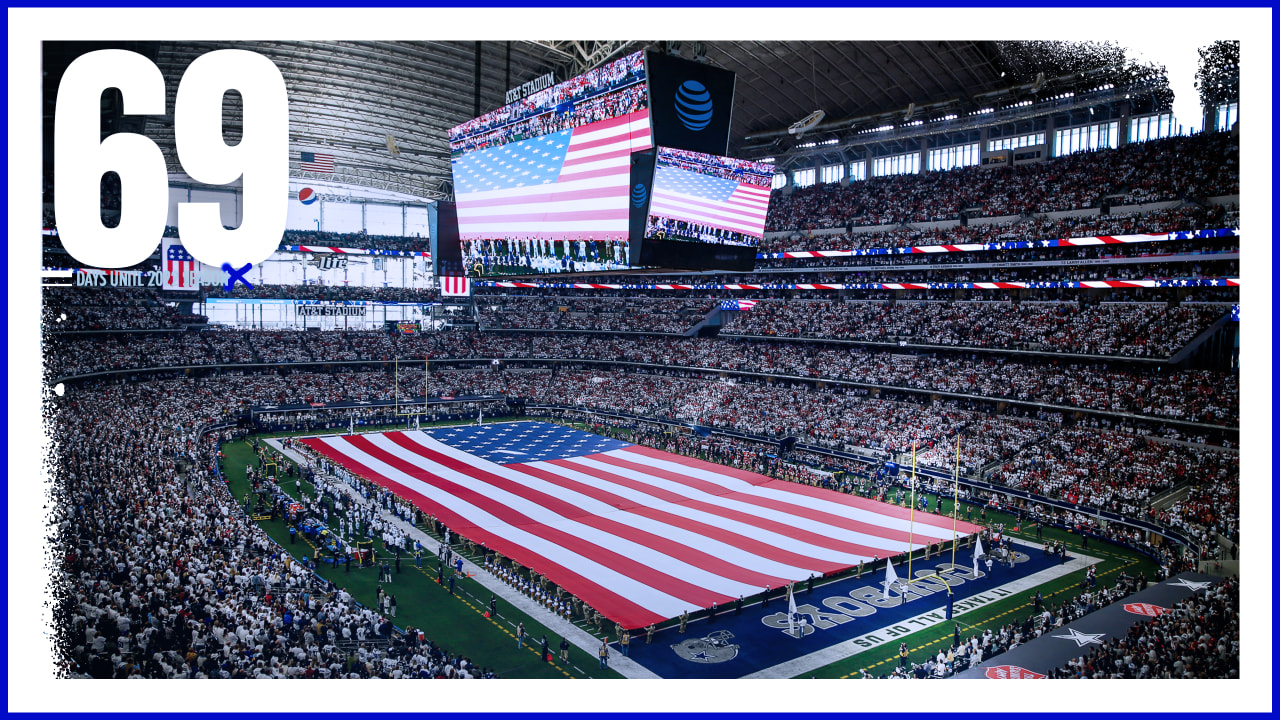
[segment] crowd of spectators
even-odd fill
[[[1236,452],[1153,439],[1126,427],[1100,427],[1096,422],[1084,421],[1045,439],[989,472],[987,480],[1049,498],[1090,505],[1131,517],[1148,517],[1180,528],[1183,524],[1178,509],[1155,514],[1151,510],[1151,500],[1179,484],[1189,482],[1214,492],[1221,488],[1227,497],[1235,487],[1238,495],[1239,461]],[[1228,506],[1220,506],[1210,511],[1234,517]]]
[[[386,400],[395,392],[389,372],[292,373],[283,370],[199,378],[178,376],[135,383],[96,383],[72,390],[65,398],[57,436],[68,455],[66,466],[79,479],[67,491],[92,500],[74,510],[63,525],[89,542],[71,545],[64,566],[78,593],[67,622],[72,671],[98,676],[318,676],[378,674],[380,669],[351,648],[344,652],[325,643],[328,628],[362,626],[370,639],[387,632],[386,619],[354,605],[296,563],[290,564],[251,523],[246,523],[211,472],[216,462],[210,443],[197,443],[191,431],[209,422],[233,420],[248,405],[331,402],[344,399]],[[1088,490],[1068,499],[1141,517],[1141,497],[1119,504],[1111,502],[1121,487],[1150,487],[1162,478],[1194,477],[1219,499],[1238,493],[1238,471],[1220,465],[1223,454],[1116,433],[1112,428],[1059,428],[1060,416],[1023,417],[985,414],[946,403],[921,405],[871,398],[858,392],[826,393],[799,387],[735,383],[671,375],[611,374],[583,370],[503,372],[482,369],[432,372],[432,384],[444,392],[501,391],[533,401],[664,419],[772,436],[799,435],[808,444],[853,449],[840,438],[901,452],[914,440],[924,443],[919,462],[929,464],[932,443],[940,467],[951,467],[950,439],[963,433],[962,466],[967,473],[993,456],[1013,456],[1015,466],[1036,466],[1044,439],[1058,441],[1059,455],[1099,469]],[[770,459],[770,446],[747,440],[667,434],[653,425],[634,439],[706,456],[794,481],[830,486],[832,474],[804,464],[810,454]],[[190,493],[189,514],[166,514],[156,498]],[[173,523],[216,535],[218,542],[193,546]],[[117,512],[90,512],[102,502],[109,508],[139,503],[130,528]],[[94,537],[138,535],[140,549]],[[1049,497],[1066,497],[1050,486],[1019,486]],[[130,478],[104,492],[99,488],[107,476]],[[174,449],[157,457],[141,449],[155,446]],[[386,665],[407,675],[402,659]],[[361,419],[372,420],[381,411],[365,409]],[[312,412],[316,422],[341,419]],[[113,436],[132,431],[135,444]],[[417,387],[422,375],[400,378]],[[1030,450],[1019,449],[1036,437],[1042,440]],[[219,595],[213,588],[225,582],[228,589]],[[275,623],[288,613],[294,623]]]
[[[725,293],[724,285],[761,285],[761,289],[733,290],[734,295],[752,298],[769,297],[801,289],[792,286],[802,284],[821,284],[870,285],[878,291],[883,284],[908,283],[940,283],[1018,282],[1049,283],[1066,281],[1127,280],[1174,280],[1167,287],[1186,285],[1176,281],[1191,278],[1239,278],[1239,259],[1218,254],[1206,254],[1189,261],[1182,259],[1172,260],[1162,255],[1154,255],[1137,262],[1121,264],[1037,264],[1014,267],[984,267],[961,263],[856,266],[852,268],[816,268],[802,272],[756,271],[749,273],[704,273],[693,276],[643,275],[610,276],[599,278],[599,282],[627,285],[648,291],[644,286],[670,284],[674,279],[696,291]],[[813,297],[830,297],[831,292],[818,290]]]
[[[46,288],[42,310],[43,324],[54,332],[136,329],[178,329],[207,322],[207,318],[183,312],[175,305],[169,305],[162,301],[158,292],[152,289],[103,287],[73,287]]]
[[[965,210],[975,217],[1033,214],[1098,207],[1106,196],[1117,196],[1117,205],[1239,194],[1239,142],[1226,132],[1184,137],[1175,137],[1074,154],[1031,165],[993,169],[981,165],[937,172],[871,178],[846,185],[822,184],[785,193],[775,190],[766,226],[766,230],[793,230],[951,220]]]
[[[1239,581],[1234,576],[1178,603],[1152,620],[1133,625],[1123,638],[1113,638],[1101,644],[1090,645],[1088,653],[1073,659],[1050,674],[1050,678],[1103,678],[1238,679],[1240,658]]]
[[[474,358],[480,359],[591,360],[783,375],[944,392],[1022,402],[1032,402],[1232,426],[1239,422],[1239,375],[1216,370],[1114,367],[1099,363],[973,355],[913,355],[816,343],[750,341],[712,338],[668,338],[557,334],[439,333],[397,336],[376,332],[312,332],[221,330],[159,335],[87,336],[46,348],[46,368],[57,377],[112,370],[189,365],[275,361],[334,360],[356,354],[363,360]],[[348,338],[362,338],[358,346]]]
[[[616,332],[653,332],[682,334],[705,317],[715,303],[695,298],[681,299],[562,297],[476,296],[481,328],[492,329],[584,330]]]
[[[272,285],[259,283],[250,288],[238,283],[229,293],[223,285],[204,287],[206,298],[281,299],[331,301],[420,302],[438,302],[441,298],[438,288],[374,287],[364,287],[337,285]]]
[[[730,335],[813,338],[1045,351],[1078,354],[1168,358],[1225,313],[1225,306],[1196,305],[1172,308],[1156,303],[1107,303],[1083,306],[1077,303],[1041,302],[1010,303],[1006,302],[899,302],[759,301],[750,312],[737,313],[726,325],[723,333]]]
[[[455,155],[578,126],[647,108],[648,96],[644,81],[644,64],[639,54],[633,54],[592,70],[486,114],[465,122],[449,130],[450,148]]]
[[[1020,619],[1006,623],[997,628],[987,628],[952,642],[950,647],[926,656],[923,663],[911,660],[909,654],[900,658],[898,666],[886,676],[893,678],[935,679],[948,677],[983,663],[989,666],[999,664],[988,662],[1000,655],[1126,597],[1147,585],[1145,577],[1130,577],[1122,572],[1113,586],[1099,586],[1095,580],[1086,582],[1082,592],[1072,598],[1060,603],[1046,602],[1038,595],[1032,597],[1033,611]]]
[[[200,438],[198,431],[212,422],[227,419],[254,396],[249,387],[226,379],[215,381],[217,392],[207,392],[211,383],[175,378],[77,388],[56,401],[49,427],[58,456],[60,504],[54,521],[61,554],[56,573],[60,600],[54,611],[62,672],[68,675],[100,678],[405,677],[462,676],[444,671],[445,664],[460,663],[410,627],[396,634],[387,617],[354,601],[350,595],[286,555],[241,509],[219,479],[217,442],[232,439],[228,429]],[[275,487],[262,489],[269,495],[279,495]]]

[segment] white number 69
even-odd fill
[[[59,235],[66,250],[81,263],[114,269],[142,262],[157,248],[165,226],[168,202],[167,170],[160,149],[146,136],[118,132],[101,141],[99,99],[106,88],[120,88],[126,115],[165,114],[165,84],[157,67],[140,54],[122,50],[100,50],[78,57],[66,70],[58,91],[55,124],[55,198]],[[197,182],[223,186],[243,178],[243,218],[237,230],[224,229],[216,203],[179,203],[178,222],[184,246],[198,260],[216,267],[227,261],[236,267],[265,260],[277,248],[285,226],[288,194],[288,98],[284,80],[273,63],[259,54],[241,50],[219,50],[199,57],[189,66],[179,85],[175,107],[175,138],[182,169]],[[115,171],[121,179],[121,215],[118,227],[108,228],[101,223],[99,186],[104,173]],[[230,147],[222,141],[222,105],[225,92],[236,89],[243,99],[243,133],[239,144]]]

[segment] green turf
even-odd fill
[[[453,597],[437,582],[433,556],[424,555],[422,570],[415,569],[412,558],[401,560],[401,571],[385,590],[397,596],[398,610],[395,625],[419,627],[443,649],[470,657],[479,666],[492,668],[503,678],[622,677],[612,669],[600,671],[594,654],[572,646],[567,666],[558,660],[559,637],[532,618],[499,600],[499,618],[483,618],[490,592],[471,579],[460,579]],[[885,644],[806,673],[802,677],[833,678],[858,677],[861,669],[876,675],[888,673],[897,661],[897,644]],[[1031,588],[1020,595],[983,606],[959,617],[965,637],[988,627],[996,628],[1032,613]],[[1100,585],[1112,581],[1122,569],[1132,576],[1144,571],[1149,579],[1156,577],[1156,563],[1135,552],[1097,541],[1082,552],[1102,559],[1097,572]],[[355,599],[371,607],[376,596],[377,568],[352,568],[349,573],[322,563],[318,573],[350,592]],[[230,490],[239,502],[249,490],[244,468],[257,460],[248,441],[225,444],[224,449]],[[947,622],[904,637],[916,662],[950,645],[954,624]],[[1046,604],[1055,604],[1076,596],[1085,571],[1081,570],[1039,587]],[[297,558],[312,557],[315,548],[300,535],[291,547],[285,521],[262,520],[260,525]],[[537,651],[527,646],[520,651],[515,648],[514,627],[521,621],[534,641],[546,634],[555,660],[549,664],[540,662]],[[1034,529],[1012,532],[1015,518],[1004,513],[988,511],[986,521],[974,507],[971,520],[980,524],[1003,523],[1010,536],[1036,541]],[[1045,527],[1042,540],[1064,540],[1071,550],[1081,550],[1078,535]],[[280,485],[288,494],[296,493],[296,482],[287,478]],[[599,637],[594,627],[578,620],[577,625]],[[941,511],[949,515],[953,502],[943,499]],[[302,491],[310,496],[315,490],[304,480]],[[937,508],[938,497],[930,496],[930,508]],[[375,552],[383,552],[382,542],[375,540]],[[315,435],[315,431],[287,435]],[[273,433],[270,437],[282,437],[287,433]]]
[[[497,618],[484,618],[490,592],[472,579],[464,578],[457,582],[455,596],[450,596],[446,586],[436,584],[436,568],[424,557],[422,570],[415,569],[412,559],[402,559],[400,573],[393,574],[394,582],[383,590],[396,595],[398,610],[394,623],[399,627],[411,626],[422,629],[428,638],[447,651],[468,656],[477,666],[493,668],[499,677],[536,679],[573,677],[620,678],[613,669],[600,670],[594,654],[572,646],[568,665],[559,660],[559,635],[547,630],[543,625],[499,599]],[[318,572],[352,594],[357,601],[370,606],[375,603],[378,571],[376,567],[358,568],[353,566],[349,573],[322,562]],[[238,502],[250,488],[245,475],[245,464],[257,464],[252,448],[247,442],[233,442],[224,446],[229,487]],[[287,524],[282,520],[264,520],[258,523],[296,558],[312,557],[315,547],[299,534],[294,544],[290,544]],[[542,663],[537,652],[527,641],[523,649],[517,650],[514,635],[515,626],[521,621],[535,644],[545,634],[553,652],[553,663]],[[295,494],[294,481],[286,478],[280,485],[289,494]],[[303,481],[303,492],[309,495],[315,492],[310,484]],[[384,550],[379,539],[374,548],[379,554]]]
[[[1033,525],[1018,532],[1011,532],[1016,518],[1004,513],[988,511],[986,523],[1004,523],[1007,535],[1035,542],[1058,540],[1066,542],[1069,552],[1079,552],[1101,559],[1097,571],[1098,587],[1112,583],[1122,570],[1132,577],[1144,571],[1149,579],[1157,577],[1158,567],[1152,560],[1136,552],[1094,539],[1088,548],[1082,548],[1079,535],[1048,527],[1043,528],[1043,540],[1037,538]],[[1082,569],[1058,579],[1024,591],[1019,595],[986,605],[956,617],[965,627],[961,627],[962,637],[966,638],[989,627],[995,630],[1010,622],[1021,621],[1033,612],[1032,596],[1039,589],[1046,605],[1051,606],[1076,597],[1081,591],[1081,583],[1087,571]],[[858,678],[862,669],[873,675],[889,674],[898,660],[896,643],[887,643],[798,676],[808,678]],[[955,623],[948,621],[903,637],[908,646],[912,661],[923,663],[926,658],[951,646]],[[951,512],[951,501],[944,501],[944,512]]]

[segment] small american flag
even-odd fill
[[[307,171],[325,173],[332,173],[335,171],[334,160],[334,156],[330,154],[323,154],[308,152],[301,152],[300,170]]]
[[[177,240],[171,239],[163,240],[165,264],[165,277],[163,285],[164,289],[197,290],[198,284],[196,273],[196,261]]]
[[[440,280],[442,296],[458,296],[465,297],[470,295],[470,281],[467,277],[441,276]]]
[[[729,311],[746,311],[752,309],[756,304],[755,300],[721,300],[721,309]]]

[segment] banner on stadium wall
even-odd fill
[[[346,316],[351,317],[364,317],[367,312],[367,305],[297,305],[296,310],[297,316],[330,317]]]
[[[158,270],[114,270],[92,269],[71,269],[73,284],[78,287],[103,287],[107,286],[126,287],[162,287],[163,273]]]
[[[442,297],[470,297],[472,288],[471,281],[468,277],[446,276],[441,276],[438,278],[440,285],[440,289]]]
[[[199,291],[198,273],[199,268],[202,264],[187,252],[179,240],[172,238],[163,238],[161,252],[161,270],[163,274],[162,287],[167,290],[190,291]]]
[[[806,250],[756,254],[758,259],[792,259],[940,253],[1027,249],[1039,249],[1057,247],[1079,247],[1099,245],[1171,242],[1193,239],[1239,236],[1239,229],[1231,228],[1177,232],[1012,241],[942,245],[862,248],[847,250]]]
[[[590,283],[552,283],[501,281],[479,281],[474,284],[478,287],[560,289],[660,290],[892,290],[1001,289],[1100,289],[1198,287],[1239,287],[1240,278],[1167,278],[1159,279],[1082,281],[1010,281],[938,283],[863,283],[801,284],[785,283],[763,284],[612,284]]]

